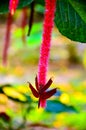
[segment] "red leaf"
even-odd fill
[[[35,80],[36,89],[39,90],[38,84],[38,80],[36,75]]]
[[[43,93],[42,98],[43,99],[47,99],[54,95],[56,93],[56,89],[57,88],[53,89],[47,92]]]
[[[32,85],[28,82],[29,84],[29,86],[33,94],[37,99],[39,96],[38,92],[36,91]]]
[[[45,87],[44,85],[41,89],[43,92],[49,88],[52,83],[53,82],[51,78],[50,78],[46,84],[45,83]]]

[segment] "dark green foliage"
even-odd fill
[[[57,2],[57,7],[56,12],[55,23],[61,33],[65,36],[66,36],[72,40],[82,42],[86,42],[86,12],[85,14],[86,6],[85,7],[84,3],[81,3],[80,5],[79,1],[75,2],[75,0],[60,0],[58,1]]]

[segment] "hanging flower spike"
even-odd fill
[[[43,86],[45,86],[46,82],[46,77],[48,76],[46,76],[48,68],[49,55],[50,51],[51,41],[52,30],[54,23],[54,17],[56,5],[56,0],[45,0],[45,11],[44,20],[43,31],[42,42],[40,52],[40,57],[38,69],[38,82],[40,87]],[[41,102],[40,100],[40,105],[41,107],[45,107],[46,105],[46,100],[42,100]]]
[[[50,44],[51,40],[52,30],[54,23],[54,17],[56,2],[56,0],[45,0],[45,13],[44,17],[45,15],[44,20],[44,25],[43,32],[42,43],[40,51],[40,58],[39,63],[38,74],[38,78],[39,84],[43,84],[43,86],[46,82],[46,77],[47,69],[49,58],[50,49],[51,43]]]
[[[56,93],[56,88],[51,90],[47,92],[46,90],[49,88],[52,83],[52,79],[48,79],[50,80],[46,83],[46,77],[48,64],[49,58],[50,48],[51,42],[51,38],[52,30],[54,23],[54,17],[56,5],[56,0],[45,0],[45,9],[44,20],[43,31],[42,42],[40,52],[40,56],[38,70],[38,75],[35,80],[36,90],[35,90],[33,86],[29,83],[29,86],[33,94],[36,98],[40,98],[39,99],[38,107],[44,107],[42,108],[46,107],[46,99],[47,99],[52,96],[52,95]]]
[[[8,16],[7,21],[6,33],[5,36],[5,40],[3,52],[2,56],[3,64],[4,65],[8,64],[7,63],[7,55],[9,47],[10,39],[10,34],[12,22],[12,16],[9,12]]]
[[[39,86],[38,84],[38,80],[36,75],[35,82],[36,90],[32,85],[32,84],[28,82],[29,84],[29,86],[33,94],[36,98],[39,98],[38,107],[39,108],[41,104],[40,103],[45,100],[49,98],[54,94],[56,93],[56,88],[48,91],[46,91],[50,86],[52,83],[52,79],[48,79],[50,80],[44,85],[46,86]]]
[[[14,13],[18,5],[19,1],[20,0],[10,0],[9,3],[9,10],[11,15],[14,15]]]
[[[3,65],[6,65],[7,61],[7,55],[9,46],[10,38],[10,34],[12,22],[12,16],[14,13],[16,9],[19,2],[19,0],[10,0],[9,3],[9,7],[10,13],[8,14],[7,23],[6,31],[5,40],[3,53],[2,57],[3,61]]]

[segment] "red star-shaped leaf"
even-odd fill
[[[45,100],[49,98],[55,94],[56,92],[56,88],[52,89],[53,90],[46,91],[50,86],[52,83],[53,82],[51,78],[49,80],[45,85],[40,85],[39,86],[37,77],[36,75],[35,82],[36,89],[32,86],[30,82],[28,82],[29,84],[29,86],[33,94],[36,98],[39,98],[38,107],[39,109],[40,105],[40,102]]]

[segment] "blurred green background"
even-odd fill
[[[7,66],[2,66],[2,56],[6,27],[7,15],[0,15],[0,130],[49,130],[86,130],[86,122],[85,124],[86,118],[86,44],[77,44],[77,42],[74,42],[61,35],[56,27],[54,25],[51,44],[50,58],[49,62],[47,78],[53,77],[53,82],[52,87],[57,87],[57,93],[51,98],[47,102],[47,107],[44,109],[37,109],[37,99],[34,98],[28,86],[27,81],[30,81],[34,86],[34,80],[38,70],[38,66],[40,51],[40,47],[42,39],[43,21],[43,14],[40,12],[43,12],[43,8],[39,6],[35,9],[38,9],[38,12],[35,12],[34,17],[34,21],[31,32],[30,36],[27,36],[28,28],[28,18],[27,20],[27,24],[25,27],[25,36],[23,41],[22,36],[22,30],[21,26],[22,16],[22,11],[18,10],[15,14],[13,18],[14,19],[12,25],[11,31],[10,44],[8,54]],[[28,12],[28,17],[30,14],[30,9]]]

